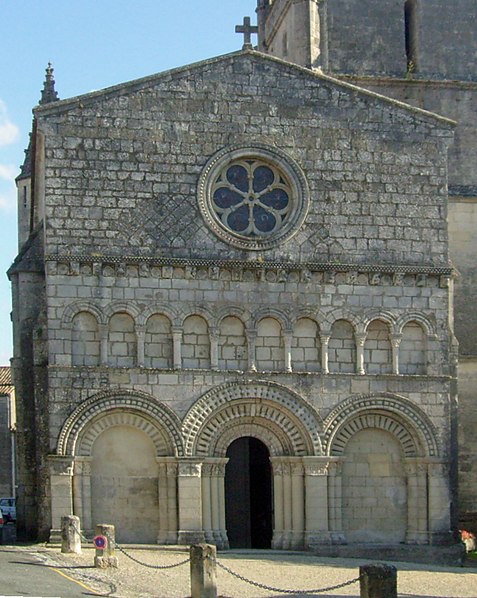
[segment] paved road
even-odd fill
[[[98,596],[86,584],[75,580],[69,574],[67,568],[59,566],[35,551],[26,551],[6,546],[0,546],[0,598],[7,596],[41,597],[76,598],[87,596]]]

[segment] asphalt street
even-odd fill
[[[31,598],[50,598],[54,597],[63,598],[76,598],[88,596],[98,596],[86,584],[73,579],[68,572],[68,567],[63,567],[51,561],[45,556],[35,552],[19,551],[12,547],[0,546],[0,598],[8,596],[23,596]]]

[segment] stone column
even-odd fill
[[[136,326],[135,331],[136,331],[137,351],[137,367],[144,367],[145,361],[145,332],[146,330],[144,326]]]
[[[210,351],[210,361],[212,370],[219,370],[218,361],[218,342],[219,332],[218,328],[214,327],[209,327]]]
[[[288,458],[282,458],[282,474],[283,496],[283,535],[282,548],[286,550],[291,549],[292,525],[292,485],[290,464]]]
[[[158,457],[156,460],[158,464],[159,531],[157,541],[158,544],[173,544],[177,543],[177,521],[176,490],[177,468],[176,458],[171,457]]]
[[[328,470],[328,496],[329,518],[329,523],[330,539],[333,544],[345,544],[346,542],[343,530],[342,511],[342,468],[344,457],[329,457]]]
[[[328,351],[329,343],[331,336],[330,334],[320,334],[321,352],[321,366],[323,374],[329,374],[329,355]]]
[[[273,473],[274,485],[274,526],[272,542],[272,549],[283,549],[284,525],[284,502],[283,479],[283,471],[284,467],[281,457],[272,457],[271,461]]]
[[[213,535],[216,544],[219,549],[228,549],[229,545],[226,528],[225,499],[225,468],[229,458],[216,458],[214,461],[211,474],[212,492],[212,513]]]
[[[214,527],[212,517],[212,510],[216,516],[215,523],[218,528],[218,494],[216,490],[215,484],[213,484],[212,475],[213,464],[207,460],[202,465],[201,479],[202,501],[202,525],[206,542],[210,544],[216,544],[213,531]]]
[[[73,482],[73,499],[74,511],[79,517],[82,523],[82,528],[86,537],[92,537],[93,533],[92,511],[91,504],[91,457],[74,457]]]
[[[318,544],[330,544],[328,504],[328,471],[329,457],[309,457],[303,457],[304,470],[305,476],[305,495],[306,499],[305,510],[305,548],[311,548]]]
[[[66,515],[73,515],[73,493],[72,486],[73,468],[74,456],[49,455],[48,460],[50,475],[51,501],[51,521],[52,527],[50,533],[50,542],[61,542],[61,518]]]
[[[257,371],[256,364],[256,340],[257,334],[256,330],[247,330],[246,332],[248,352],[248,370],[253,372]]]
[[[108,324],[99,324],[100,344],[100,365],[108,365],[108,333],[109,329]]]
[[[402,334],[392,334],[390,339],[392,348],[392,373],[398,375],[399,373],[399,350],[400,344],[402,340]]]
[[[180,327],[172,326],[173,348],[173,369],[182,369],[182,328]]]
[[[201,480],[202,460],[191,458],[182,458],[178,460],[178,507],[179,521],[178,544],[197,544],[205,541],[204,533],[202,527],[202,513]]]
[[[420,458],[407,458],[405,463],[407,475],[407,503],[408,507],[406,539],[406,543],[411,544],[427,544],[428,540],[427,519],[427,464]]]
[[[304,509],[304,473],[302,457],[292,457],[290,460],[291,480],[292,500],[292,523],[291,546],[292,550],[299,550],[304,548],[304,528],[305,524]]]
[[[364,347],[367,335],[364,333],[355,333],[356,349],[357,349],[356,353],[356,357],[357,361],[356,364],[356,368],[357,374],[361,375],[365,375],[364,358]]]
[[[291,373],[292,371],[292,346],[293,330],[283,330],[284,348],[284,355],[285,371]]]
[[[437,458],[428,458],[428,498],[429,510],[428,514],[429,524],[429,543],[434,544],[444,543],[450,540],[451,536],[450,531],[450,509],[451,501],[449,483],[449,464]]]

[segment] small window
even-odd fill
[[[417,63],[417,9],[416,0],[406,0],[404,7],[405,33],[405,45],[407,64],[407,73],[411,73],[416,72],[418,64]]]

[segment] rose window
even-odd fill
[[[221,171],[212,188],[212,207],[221,223],[227,228],[234,232],[248,237],[261,236],[272,234],[282,227],[288,216],[291,208],[290,195],[290,186],[276,168],[259,160],[240,160],[226,167]]]
[[[233,146],[224,148],[209,159],[200,176],[198,187],[198,204],[201,214],[207,225],[217,236],[228,244],[246,250],[261,250],[276,247],[291,238],[299,229],[305,220],[309,203],[309,193],[307,183],[302,171],[292,158],[279,149],[257,145],[252,147]]]

